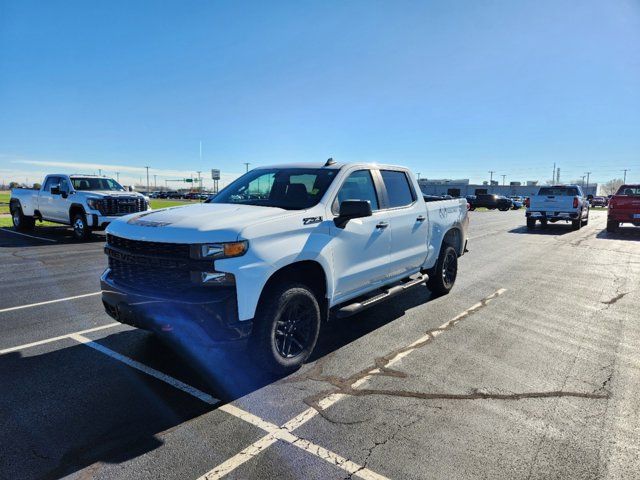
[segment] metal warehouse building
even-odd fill
[[[500,185],[496,182],[480,184],[471,184],[469,179],[420,179],[418,182],[423,193],[430,195],[450,195],[456,197],[463,197],[469,195],[486,194],[484,193],[496,194],[506,196],[521,196],[525,197],[537,194],[540,186],[537,181],[529,181],[524,184],[520,182],[511,182],[507,185]],[[582,187],[585,195],[596,195],[598,186],[595,182],[586,187]]]

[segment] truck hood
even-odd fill
[[[240,231],[248,225],[270,220],[277,217],[286,216],[289,212],[280,208],[227,204],[218,204],[210,203],[168,208],[129,215],[112,222],[107,229],[107,233],[135,240],[175,243],[200,243],[233,241],[237,240]]]

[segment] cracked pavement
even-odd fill
[[[289,431],[299,439],[288,443],[280,439],[254,452],[224,478],[366,478],[370,471],[388,478],[416,479],[485,478],[525,479],[548,478],[617,479],[640,478],[640,236],[640,229],[605,234],[605,212],[593,211],[589,225],[578,232],[560,224],[527,232],[522,211],[510,212],[472,212],[469,253],[461,259],[458,281],[450,295],[433,299],[424,287],[345,321],[325,324],[316,353],[305,367],[286,379],[261,378],[239,362],[229,369],[207,357],[191,363],[141,332],[124,327],[87,334],[92,340],[216,396],[210,377],[250,377],[254,380],[235,396],[232,404],[280,427],[308,410],[316,414]],[[68,340],[0,357],[0,377],[7,393],[0,397],[3,453],[0,457],[0,478],[197,478],[260,440],[266,432],[203,403]],[[84,245],[69,243],[27,246],[0,236],[0,259],[11,269],[0,274],[4,286],[0,308],[91,292],[104,264],[100,242]],[[1,348],[109,323],[97,296],[3,315]],[[299,446],[321,446],[311,454]],[[345,472],[347,462],[360,466]],[[72,264],[82,254],[81,268]]]

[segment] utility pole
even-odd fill
[[[629,172],[629,169],[623,169],[624,175],[623,184],[626,184],[626,176],[628,170]]]
[[[502,174],[504,175],[501,175],[503,180],[502,183],[503,187],[505,184],[505,179],[506,175]]]
[[[583,175],[582,178],[582,187],[586,186],[585,185],[585,181],[586,175]]]
[[[202,184],[201,171],[197,171],[198,177],[199,190],[201,193],[202,189]]]
[[[493,174],[497,172],[493,171],[489,171],[490,175],[489,190],[491,190],[493,175]]]
[[[593,172],[585,172],[586,178],[587,176],[586,183],[586,190],[588,190],[589,186],[589,180],[590,174]]]
[[[148,195],[149,189],[149,166],[145,166],[146,170],[146,189]]]
[[[420,179],[420,177],[421,173],[419,172],[416,173],[417,177],[418,182]]]
[[[158,189],[157,188],[157,175],[155,174],[153,175],[154,179],[154,190]]]
[[[118,184],[119,182],[119,172],[115,172],[116,174]]]
[[[244,164],[246,168],[246,172],[248,172],[250,163],[248,162],[244,162]]]
[[[556,182],[556,164],[554,161],[553,171],[552,180],[552,184]]]

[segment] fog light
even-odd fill
[[[227,275],[225,273],[215,272],[201,272],[201,279],[202,283],[212,282],[219,281]]]
[[[235,278],[233,274],[213,271],[191,271],[191,281],[196,284],[204,286],[230,286],[235,285]]]

